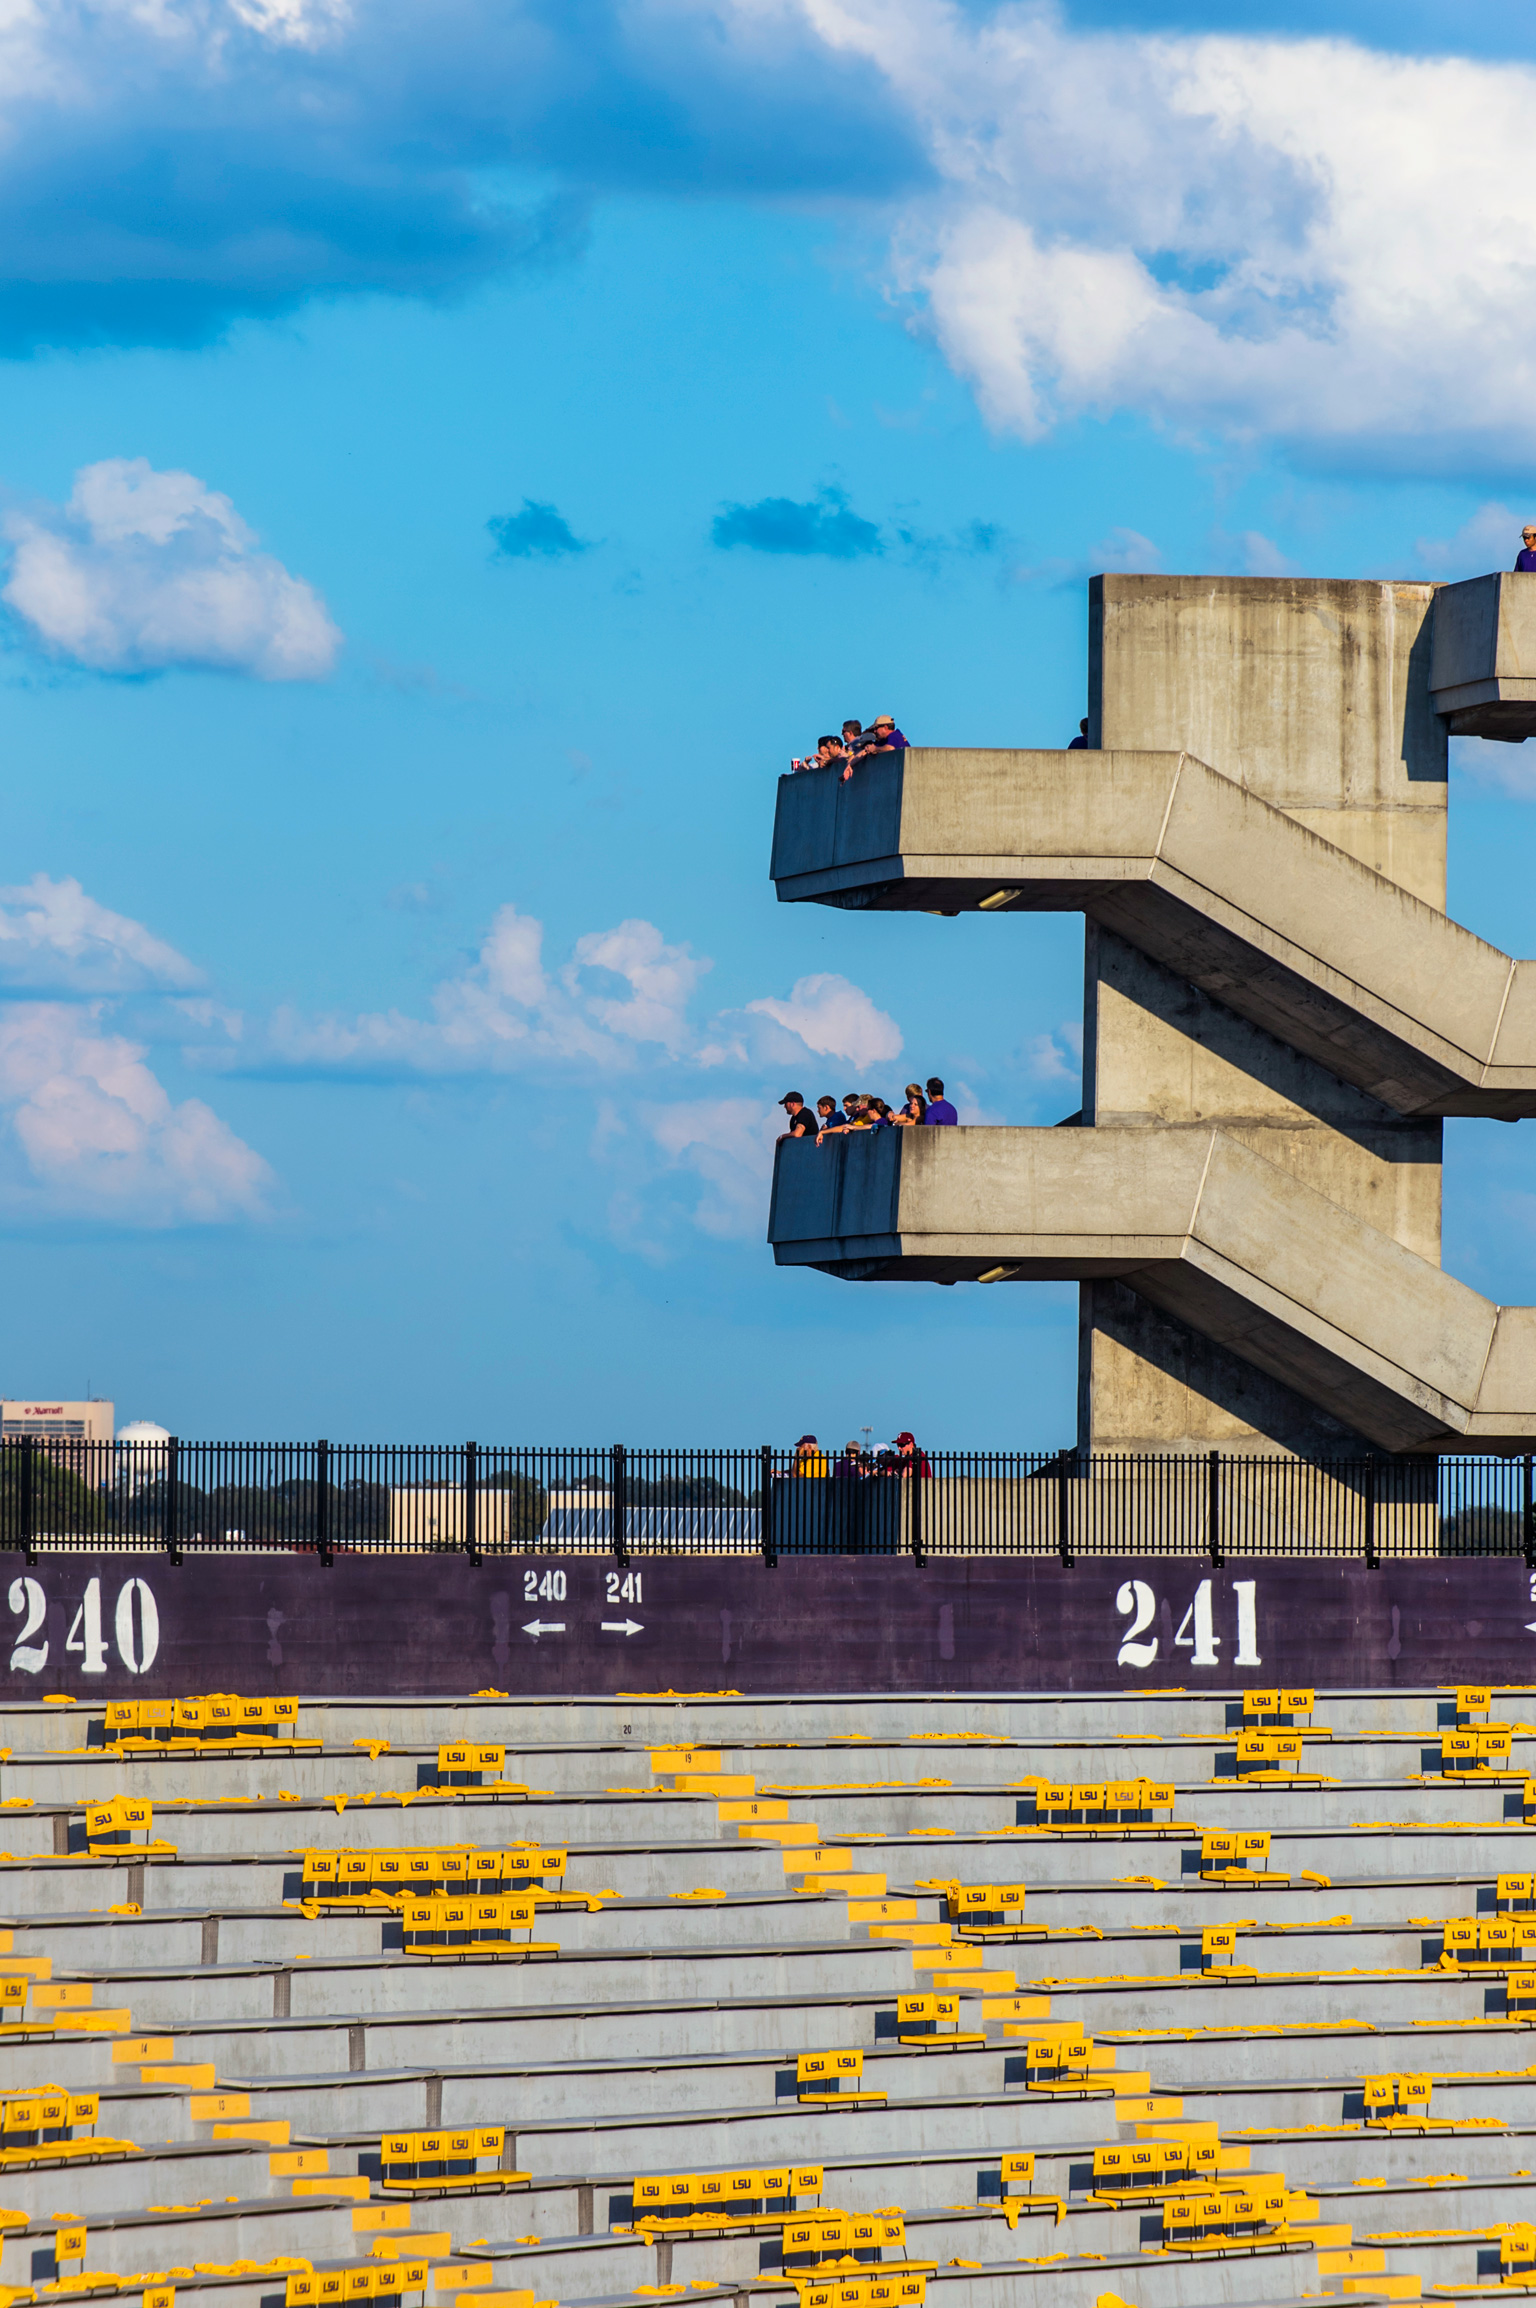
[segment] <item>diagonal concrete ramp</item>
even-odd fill
[[[1514,960],[1287,814],[1187,753],[918,749],[866,764],[845,784],[835,768],[781,779],[771,871],[780,898],[886,910],[1080,911],[1233,1010],[1405,1116],[1481,1115],[1511,1120],[1536,1114],[1536,961]]]
[[[1009,1280],[1117,1278],[1390,1451],[1531,1449],[1536,1439],[1536,1308],[1501,1308],[1220,1129],[1164,1131],[980,1127],[859,1133],[825,1142],[785,1140],[777,1151],[769,1235],[778,1265],[810,1265],[850,1279]]]

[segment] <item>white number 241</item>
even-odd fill
[[[1116,1613],[1133,1621],[1120,1643],[1116,1664],[1140,1669],[1150,1666],[1159,1656],[1160,1636],[1147,1634],[1158,1614],[1158,1599],[1151,1585],[1140,1579],[1122,1582],[1115,1597]],[[1213,1599],[1214,1582],[1208,1577],[1200,1581],[1172,1640],[1174,1647],[1190,1649],[1192,1666],[1214,1668],[1221,1663],[1217,1656],[1224,1638],[1216,1632]],[[1236,1608],[1237,1646],[1230,1663],[1237,1668],[1262,1665],[1257,1645],[1256,1580],[1230,1581]]]

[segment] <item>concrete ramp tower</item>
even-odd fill
[[[1440,1270],[1442,1117],[1536,1114],[1536,962],[1514,961],[1445,918],[1447,735],[1517,739],[1536,732],[1536,578],[1490,576],[1459,585],[1106,575],[1090,586],[1089,751],[911,750],[899,757],[781,780],[772,871],[781,900],[945,914],[1081,910],[1086,918],[1083,1110],[1053,1129],[899,1130],[779,1147],[769,1232],[777,1260],[861,1280],[998,1281],[1073,1278],[1081,1284],[1078,1449],[1098,1453],[1225,1450],[1337,1457],[1368,1451],[1525,1450],[1536,1442],[1536,1308],[1499,1308]]]

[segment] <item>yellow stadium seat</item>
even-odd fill
[[[505,1750],[502,1744],[455,1741],[438,1745],[436,1779],[439,1787],[455,1788],[526,1795],[528,1791],[524,1783],[504,1780]]]
[[[441,1896],[423,1900],[407,1899],[402,1906],[402,1944],[408,1953],[440,1959],[462,1958],[468,1955],[495,1955],[518,1958],[558,1958],[559,1943],[532,1940],[531,1933],[538,1910],[533,1897],[471,1896],[460,1898]]]
[[[506,2136],[504,2127],[442,2127],[427,2131],[397,2132],[382,2137],[380,2184],[386,2192],[435,2193],[447,2189],[474,2193],[526,2184],[529,2174],[499,2168]],[[418,2249],[424,2248],[418,2239],[411,2239]]]
[[[1506,2227],[1499,2239],[1499,2255],[1501,2274],[1506,2278],[1536,2275],[1536,2224],[1529,2222],[1516,2222]]]
[[[964,1938],[980,1940],[990,1937],[1015,1937],[1023,1927],[1026,1887],[1022,1884],[1003,1884],[968,1886],[953,1881],[945,1886],[947,1919]]]
[[[794,2164],[714,2173],[637,2177],[631,2185],[634,2225],[656,2234],[728,2225],[770,2229],[779,2227],[800,2208],[800,2199],[819,2198],[824,2181],[821,2165]]]
[[[1257,1976],[1255,1968],[1237,1963],[1235,1957],[1238,1929],[1234,1924],[1203,1928],[1201,1935],[1202,1971],[1209,1975],[1221,1977],[1252,1978]]]
[[[1172,1812],[1176,1794],[1172,1784],[1140,1779],[1075,1784],[1034,1779],[1018,1782],[1022,1792],[1033,1793],[1036,1824],[1066,1831],[1100,1832],[1153,1823],[1158,1812]]]
[[[1390,2073],[1364,2079],[1364,2111],[1368,2127],[1422,2129],[1432,2122],[1429,2114],[1433,2079],[1427,2074],[1409,2073]]]
[[[1443,1776],[1496,1776],[1509,1767],[1512,1756],[1512,1733],[1509,1725],[1488,1725],[1443,1732],[1441,1740],[1440,1769]]]
[[[1249,1689],[1243,1694],[1242,1709],[1244,1724],[1285,1728],[1293,1727],[1298,1716],[1310,1716],[1315,1707],[1315,1690],[1298,1688]]]
[[[864,2102],[884,2104],[885,2092],[864,2089],[862,2085],[863,2053],[860,2049],[799,2054],[796,2069],[796,2089],[802,2105],[832,2102],[848,2105]]]
[[[5,2095],[0,2101],[0,2168],[17,2168],[49,2162],[77,2163],[138,2153],[133,2142],[94,2134],[99,2108],[99,2093],[81,2094],[46,2086],[40,2090]]]
[[[1303,1734],[1299,1731],[1282,1729],[1258,1729],[1241,1731],[1236,1741],[1235,1758],[1237,1777],[1246,1780],[1320,1780],[1324,1775],[1303,1770],[1305,1747]]]
[[[970,2048],[984,2046],[987,2040],[985,2032],[962,2032],[959,2026],[960,1998],[958,1994],[927,1993],[899,1996],[897,2010],[897,2040],[908,2048],[923,2050]]]
[[[152,1806],[148,1799],[118,1795],[103,1803],[86,1805],[85,1812],[87,1846],[92,1856],[108,1856],[117,1851],[175,1854],[176,1846],[152,1840]]]
[[[1266,1882],[1283,1884],[1290,1880],[1287,1876],[1269,1873],[1265,1865],[1270,1855],[1270,1831],[1238,1831],[1208,1831],[1202,1835],[1200,1865],[1201,1880],[1257,1884]]]

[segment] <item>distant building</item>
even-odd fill
[[[35,1401],[0,1399],[0,1432],[6,1440],[28,1436],[46,1437],[76,1444],[83,1442],[111,1444],[114,1438],[114,1402],[98,1398],[85,1401]]]

